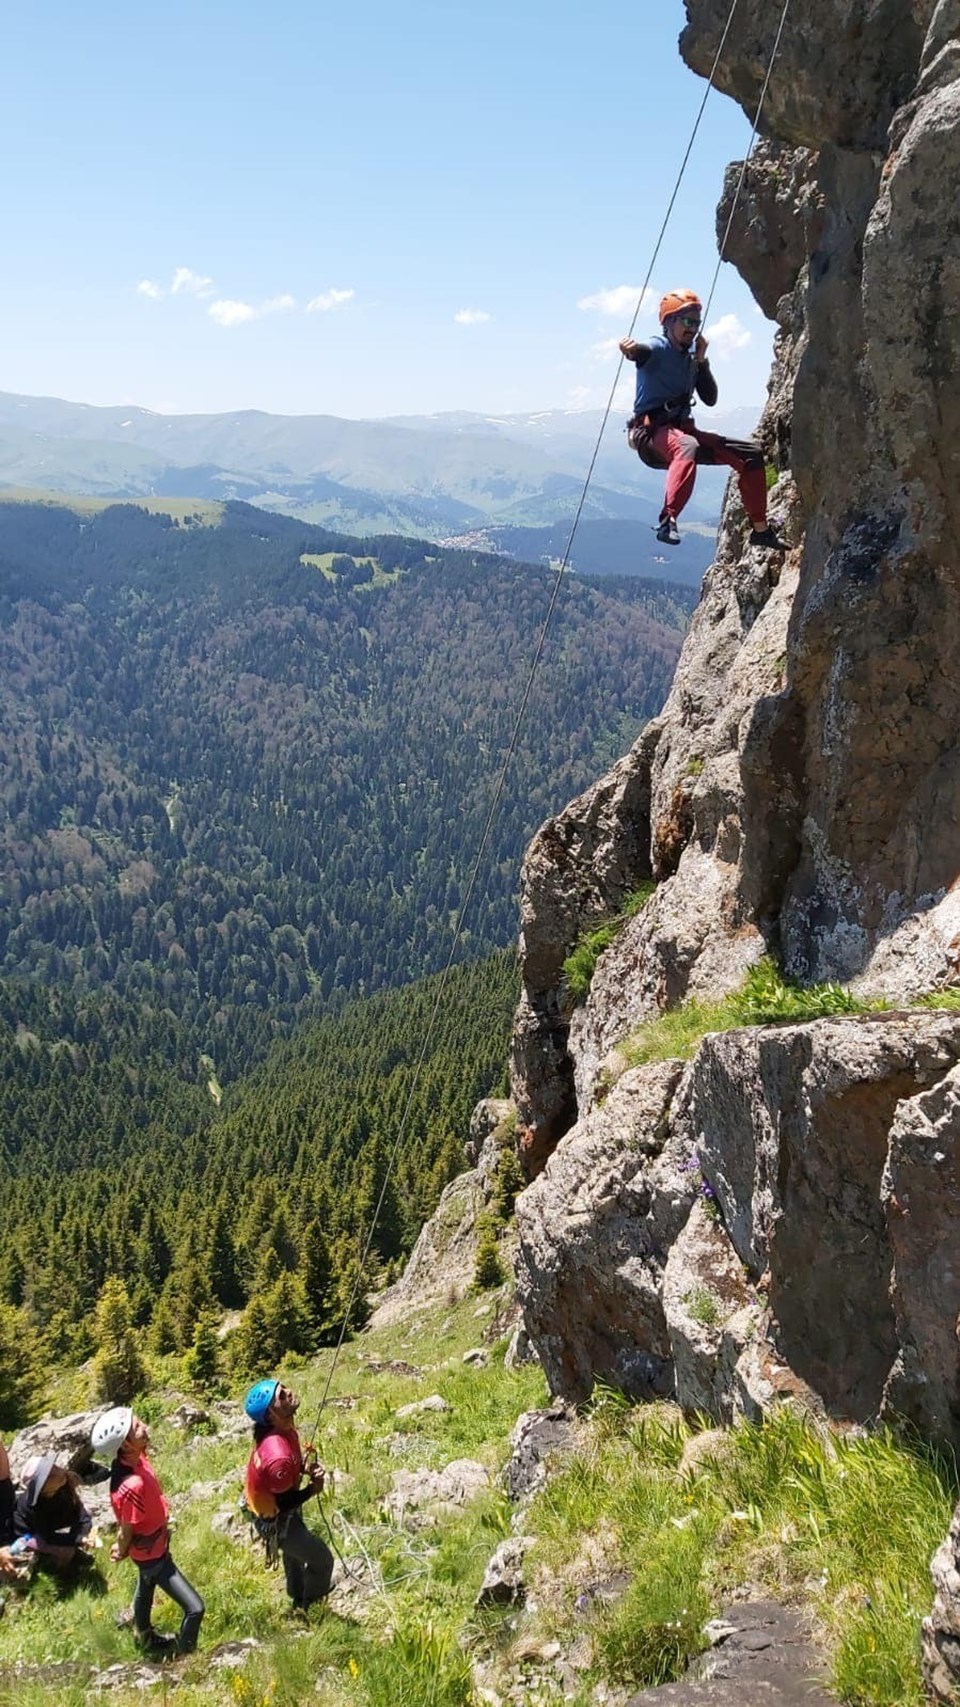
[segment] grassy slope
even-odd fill
[[[842,1699],[872,1707],[920,1707],[917,1627],[930,1602],[929,1559],[948,1525],[956,1490],[953,1467],[881,1436],[830,1436],[784,1409],[762,1431],[748,1426],[709,1438],[689,1464],[685,1455],[695,1431],[672,1406],[631,1407],[617,1395],[601,1394],[583,1428],[581,1452],[538,1498],[523,1528],[537,1539],[528,1556],[529,1607],[476,1614],[472,1607],[489,1555],[510,1530],[511,1509],[495,1484],[465,1510],[412,1533],[384,1519],[380,1503],[397,1469],[439,1468],[462,1456],[478,1458],[495,1473],[507,1458],[509,1433],[519,1413],[547,1399],[540,1370],[505,1371],[500,1342],[487,1369],[476,1371],[461,1361],[490,1323],[470,1297],[349,1344],[341,1355],[320,1433],[321,1454],[336,1475],[323,1509],[352,1568],[375,1563],[382,1587],[342,1598],[305,1628],[286,1616],[281,1574],[266,1572],[259,1550],[211,1532],[210,1517],[236,1499],[246,1442],[187,1441],[159,1418],[172,1407],[171,1394],[151,1393],[143,1403],[155,1423],[155,1457],[170,1495],[224,1479],[225,1486],[187,1501],[178,1514],[173,1553],[208,1605],[199,1654],[178,1667],[177,1703],[236,1701],[250,1707],[292,1707],[309,1698],[324,1707],[473,1707],[471,1661],[479,1659],[537,1700],[547,1642],[593,1650],[574,1704],[587,1707],[601,1681],[631,1689],[678,1675],[702,1645],[702,1623],[738,1592],[767,1593],[805,1607],[821,1631],[831,1682]],[[0,1702],[34,1707],[54,1699],[73,1707],[95,1698],[82,1684],[53,1671],[14,1680],[9,1668],[82,1660],[101,1667],[132,1658],[132,1639],[113,1620],[130,1599],[131,1567],[107,1566],[108,1590],[98,1598],[85,1589],[58,1603],[50,1582],[40,1581],[0,1624]],[[329,1364],[329,1353],[292,1376],[304,1395],[301,1424],[310,1433]],[[261,1645],[240,1671],[222,1672],[209,1665],[214,1645],[253,1636]],[[397,1407],[437,1392],[453,1409],[397,1420]],[[608,1606],[594,1588],[622,1573],[623,1597]],[[370,1361],[392,1359],[419,1367],[416,1374],[371,1371]],[[82,1400],[78,1375],[57,1395],[61,1408]],[[157,1625],[171,1628],[174,1608],[159,1598]],[[143,1696],[121,1688],[109,1697],[120,1706]]]
[[[508,1436],[520,1411],[545,1401],[545,1386],[539,1369],[509,1373],[502,1368],[502,1351],[483,1372],[462,1365],[463,1352],[478,1343],[486,1322],[476,1319],[476,1298],[349,1344],[341,1355],[319,1436],[322,1459],[335,1470],[333,1492],[324,1503],[341,1551],[353,1562],[364,1552],[377,1563],[387,1586],[370,1600],[361,1622],[327,1612],[307,1633],[286,1615],[282,1573],[265,1571],[261,1551],[210,1532],[211,1515],[238,1499],[247,1443],[190,1441],[159,1418],[174,1407],[172,1398],[148,1393],[142,1407],[154,1430],[154,1457],[168,1496],[229,1476],[229,1487],[190,1502],[177,1518],[173,1546],[176,1561],[203,1595],[207,1608],[199,1655],[182,1666],[176,1702],[292,1703],[312,1698],[329,1707],[420,1707],[464,1704],[464,1656],[455,1639],[466,1621],[490,1554],[509,1530],[510,1507],[496,1485],[463,1513],[413,1537],[382,1520],[378,1507],[396,1469],[439,1468],[457,1458],[477,1457],[494,1473],[508,1457]],[[97,1596],[84,1587],[58,1603],[52,1583],[40,1578],[0,1622],[0,1702],[39,1703],[55,1699],[70,1704],[89,1699],[84,1686],[55,1676],[13,1683],[8,1667],[82,1660],[102,1667],[135,1657],[131,1636],[115,1628],[114,1615],[130,1603],[133,1568],[105,1564],[108,1592]],[[267,1644],[240,1676],[210,1671],[204,1653],[215,1644],[248,1636]],[[331,1353],[291,1376],[303,1396],[301,1420],[305,1435],[312,1433]],[[396,1421],[396,1407],[435,1392],[449,1400],[452,1411]],[[394,1358],[424,1369],[421,1377],[369,1372],[367,1362]],[[54,1402],[59,1411],[85,1401],[80,1378],[64,1383]],[[158,1596],[156,1625],[172,1629],[175,1609]],[[118,1703],[143,1697],[120,1690],[109,1698]],[[312,1528],[321,1527],[313,1506],[306,1512]],[[386,1438],[402,1434],[402,1444],[392,1451]],[[315,1697],[315,1682],[330,1676]]]

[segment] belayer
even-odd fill
[[[707,342],[701,332],[702,303],[692,290],[676,290],[663,297],[658,313],[663,333],[642,344],[628,337],[620,341],[622,355],[637,366],[637,383],[633,415],[628,422],[628,442],[647,466],[667,471],[666,492],[655,537],[664,544],[677,545],[680,541],[677,519],[693,493],[697,464],[729,466],[737,473],[741,498],[751,526],[750,544],[780,552],[787,548],[767,519],[766,469],[762,450],[756,442],[736,440],[696,428],[691,413],[695,393],[709,408],[716,404],[719,391],[707,357]]]
[[[273,1378],[259,1381],[248,1391],[243,1408],[254,1425],[253,1444],[246,1468],[244,1488],[245,1501],[270,1558],[282,1555],[287,1592],[294,1610],[304,1611],[330,1593],[334,1564],[333,1554],[323,1541],[305,1526],[300,1510],[309,1498],[323,1490],[325,1476],[310,1447],[304,1454],[294,1422],[300,1399],[291,1389]]]

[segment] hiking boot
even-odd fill
[[[749,538],[749,545],[781,552],[785,552],[788,548],[785,541],[781,539],[773,526],[768,525],[762,529],[752,529]]]
[[[676,521],[671,515],[662,521],[656,529],[656,537],[659,542],[671,545],[679,545],[680,537]]]
[[[138,1632],[136,1638],[137,1645],[146,1658],[156,1661],[167,1661],[177,1657],[179,1650],[176,1636],[162,1634],[151,1628],[145,1632]]]

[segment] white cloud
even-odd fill
[[[752,333],[744,326],[736,315],[731,312],[705,328],[705,335],[710,346],[710,354],[722,360],[729,360],[734,353],[744,348],[752,342]]]
[[[578,412],[588,409],[591,405],[592,397],[590,389],[585,386],[576,386],[569,391],[567,397],[567,407],[569,411]]]
[[[210,316],[216,323],[225,328],[232,328],[277,312],[292,310],[295,306],[295,300],[290,294],[283,294],[267,300],[260,304],[255,304],[235,299],[218,299],[211,303],[208,310]]]
[[[306,313],[316,312],[325,313],[339,309],[354,299],[356,294],[354,289],[338,289],[334,288],[318,295],[310,300],[306,305]]]
[[[212,295],[215,289],[213,278],[194,273],[189,267],[179,267],[174,270],[171,286],[171,294],[189,294],[204,299]]]
[[[160,299],[164,294],[163,289],[153,281],[148,279],[143,279],[137,284],[136,289],[138,293],[152,300]]]
[[[457,325],[470,326],[491,321],[491,316],[489,312],[480,309],[466,308],[456,312],[453,319]]]
[[[593,360],[603,365],[608,364],[612,358],[619,353],[619,340],[615,337],[595,342],[590,348],[590,355]]]
[[[577,307],[583,311],[593,311],[609,317],[625,318],[631,315],[636,308],[641,296],[641,286],[625,284],[611,288],[604,288],[578,300]],[[657,296],[649,286],[643,294],[641,313],[655,306]]]

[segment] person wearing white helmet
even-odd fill
[[[90,1438],[95,1451],[114,1452],[110,1481],[110,1499],[119,1527],[118,1539],[111,1549],[111,1559],[117,1562],[129,1556],[138,1566],[138,1580],[133,1602],[133,1620],[138,1643],[152,1655],[161,1658],[194,1651],[205,1608],[201,1597],[177,1568],[170,1553],[167,1501],[146,1452],[150,1440],[146,1424],[128,1407],[115,1407],[98,1418]],[[182,1609],[182,1620],[176,1638],[160,1636],[153,1628],[151,1620],[155,1591],[159,1587]]]
[[[701,330],[703,309],[699,296],[689,288],[668,292],[661,301],[659,311],[662,334],[642,344],[628,337],[620,341],[620,352],[638,368],[634,412],[627,424],[628,442],[647,466],[667,471],[666,492],[655,537],[663,544],[680,544],[677,519],[693,493],[697,465],[723,465],[736,471],[742,502],[751,526],[749,544],[778,552],[787,548],[767,519],[766,467],[761,447],[755,442],[735,440],[697,428],[692,416],[694,394],[710,408],[718,401],[718,387],[707,356],[707,341]]]

